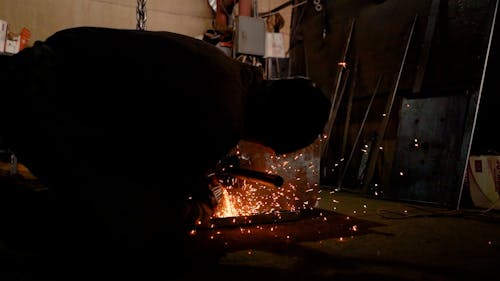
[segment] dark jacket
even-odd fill
[[[204,201],[209,194],[204,176],[242,139],[266,145],[280,153],[291,152],[311,144],[322,132],[330,107],[329,100],[306,78],[264,80],[259,69],[231,58],[212,45],[194,38],[164,31],[143,31],[82,27],[63,30],[11,57],[3,57],[1,62],[7,91],[2,91],[1,97],[7,106],[6,123],[0,134],[5,138],[5,143],[42,183],[48,187],[57,206],[60,221],[72,222],[75,231],[107,241],[119,241],[137,248],[147,247],[172,234],[186,233],[182,209],[187,200]]]

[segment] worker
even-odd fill
[[[270,147],[277,154],[289,153],[308,146],[319,137],[327,120],[330,107],[329,100],[310,79],[303,77],[272,80],[265,80],[260,69],[231,58],[209,43],[184,35],[162,31],[146,31],[91,27],[77,27],[59,31],[12,56],[0,56],[0,78],[4,120],[0,134],[9,149],[49,191],[50,209],[33,211],[46,213],[47,226],[44,230],[53,233],[53,245],[60,257],[79,251],[100,252],[93,257],[124,256],[141,259],[157,251],[182,254],[182,250],[175,252],[172,247],[186,235],[198,221],[210,217],[220,197],[209,188],[207,176],[224,156],[243,139]]]

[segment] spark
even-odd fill
[[[247,179],[235,178],[228,182],[223,183],[222,191],[223,195],[221,200],[215,210],[213,218],[231,218],[232,224],[237,224],[242,221],[239,217],[245,217],[243,223],[251,223],[248,217],[259,214],[271,214],[276,215],[276,218],[281,219],[281,210],[293,211],[312,208],[318,204],[321,198],[318,195],[321,191],[318,183],[309,183],[308,178],[311,172],[316,173],[319,167],[309,160],[305,163],[299,163],[298,167],[294,161],[301,161],[305,159],[305,154],[301,153],[294,153],[287,155],[268,155],[273,163],[267,163],[269,166],[263,170],[267,173],[283,175],[290,179],[291,183],[286,181],[282,187],[278,188],[269,184]],[[244,229],[240,234],[247,234],[251,231]],[[245,155],[247,161],[251,159]],[[273,232],[276,228],[271,229]]]

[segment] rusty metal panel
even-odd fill
[[[419,99],[403,99],[400,114],[397,149],[392,172],[391,183],[385,190],[385,197],[398,200],[419,202],[450,206],[456,205],[456,195],[460,188],[462,167],[457,167],[460,163],[460,151],[463,139],[464,115],[468,99],[464,96],[448,96]]]

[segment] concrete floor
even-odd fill
[[[288,280],[434,280],[444,281],[459,280],[497,280],[500,276],[500,213],[496,211],[483,212],[477,209],[451,210],[364,197],[356,194],[345,192],[332,193],[324,188],[319,206],[309,212],[302,212],[296,217],[290,216],[280,221],[260,223],[254,222],[235,227],[225,226],[212,229],[199,229],[192,237],[194,245],[201,245],[214,251],[219,258],[208,266],[202,266],[203,262],[187,264],[175,276],[167,270],[161,271],[162,263],[155,265],[161,269],[152,274],[145,273],[135,280]],[[62,264],[46,264],[30,251],[16,249],[0,239],[0,280],[52,280],[47,276],[37,274],[48,267],[58,270],[65,269]],[[87,276],[85,280],[103,277],[94,272],[91,276],[85,275],[85,266],[68,274],[66,280],[75,280],[82,276]],[[122,280],[118,272],[127,270],[126,266],[117,266],[105,280]],[[41,233],[27,233],[27,237],[35,237]],[[89,261],[70,261],[70,263],[84,264]]]
[[[355,194],[343,192],[332,194],[324,190],[319,210],[327,210],[322,215],[325,219],[316,220],[314,224],[309,225],[309,233],[304,236],[299,221],[282,223],[279,227],[294,224],[299,227],[290,227],[287,233],[288,239],[283,236],[275,238],[275,243],[283,246],[277,247],[247,242],[247,247],[227,252],[220,261],[217,270],[218,280],[366,280],[479,280],[486,277],[495,279],[500,277],[500,213],[496,212],[481,213],[481,210],[451,210],[369,198]],[[241,235],[243,241],[259,240],[259,234]],[[259,226],[248,227],[252,233],[259,231]]]

